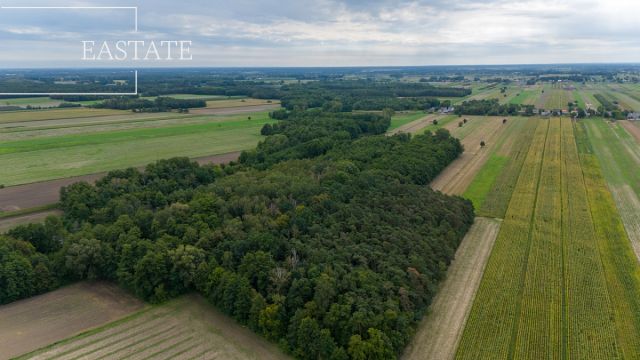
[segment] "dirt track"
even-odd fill
[[[420,324],[417,333],[404,352],[403,359],[410,360],[446,360],[453,359],[477,290],[500,227],[500,221],[495,219],[481,218],[476,218],[475,223],[463,240],[456,253],[455,258],[448,271],[447,276],[429,309],[429,313]]]
[[[0,359],[7,359],[20,355],[61,340],[91,328],[113,321],[142,308],[144,304],[132,296],[126,293],[113,284],[100,282],[94,283],[85,282],[76,284],[42,295],[0,306]]]
[[[91,183],[104,176],[107,173],[101,173],[35,183],[9,187],[0,190],[0,211],[12,211],[37,207],[51,204],[59,201],[59,193],[61,188],[77,182],[84,181]],[[240,152],[234,152],[225,154],[196,158],[194,160],[201,164],[219,164],[226,163],[237,160],[240,156]]]
[[[265,105],[241,106],[237,107],[221,108],[208,108],[194,109],[190,110],[190,114],[205,115],[234,115],[246,113],[250,113],[277,109],[281,108],[281,104],[267,104]]]
[[[502,124],[502,118],[497,118],[476,119],[475,122],[482,121],[487,122],[467,136],[461,141],[465,149],[463,154],[445,169],[431,184],[432,189],[448,194],[461,195],[471,183],[477,173],[487,161],[500,136],[504,131],[512,122],[506,124]],[[480,142],[484,140],[487,146],[480,148]],[[455,137],[455,131],[451,132]]]

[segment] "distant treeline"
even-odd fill
[[[262,130],[269,135],[255,150],[244,153],[239,164],[223,166],[201,166],[186,159],[163,160],[148,166],[144,172],[133,169],[112,172],[94,185],[79,183],[64,189],[61,196],[64,218],[49,218],[44,224],[19,227],[0,239],[0,302],[8,302],[48,290],[61,284],[86,279],[110,279],[148,301],[159,302],[194,290],[201,293],[219,309],[300,359],[385,359],[397,357],[414,333],[414,328],[427,309],[464,234],[473,222],[473,211],[470,201],[433,191],[426,185],[463,151],[460,142],[444,130],[413,137],[407,135],[383,136],[391,121],[387,115],[351,115],[312,111],[293,113],[278,124]]]
[[[202,108],[207,106],[206,101],[197,99],[178,99],[167,97],[158,97],[153,100],[144,99],[132,97],[118,97],[104,100],[91,106],[95,108],[101,108],[123,110],[132,110],[136,112],[160,112],[169,111],[177,109]]]
[[[459,115],[476,115],[499,116],[511,116],[521,114],[526,116],[530,116],[534,114],[534,105],[508,104],[500,104],[499,99],[492,99],[486,100],[472,100],[463,102],[463,103],[455,106],[455,113]]]
[[[335,81],[283,86],[281,90],[283,94],[281,98],[282,106],[289,110],[303,110],[311,108],[323,108],[328,111],[345,112],[357,110],[382,110],[386,108],[397,110],[422,110],[441,105],[435,97],[463,97],[471,94],[471,90],[464,88],[438,87],[422,83],[385,83],[366,81]]]

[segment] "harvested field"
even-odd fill
[[[502,118],[492,117],[487,118],[471,120],[480,124],[478,129],[465,136],[462,142],[465,149],[464,153],[444,170],[431,184],[432,189],[448,194],[462,194],[473,180],[478,171],[481,169],[489,157],[498,140],[501,135],[513,122],[502,124]],[[480,146],[480,141],[485,141],[487,146],[483,147]],[[452,133],[455,137],[457,132],[453,129]],[[461,133],[465,128],[460,128]]]
[[[121,318],[143,307],[143,303],[123,291],[113,284],[101,282],[90,283],[83,282],[56,290],[46,294],[19,301],[0,307],[0,359],[8,359],[37,349],[87,330]]]
[[[419,326],[417,333],[405,351],[403,358],[407,360],[426,360],[431,359],[448,360],[454,358],[456,349],[488,259],[500,227],[500,220],[484,218],[476,218],[475,222],[456,251],[455,259],[450,266],[446,278],[429,308],[429,312]]]
[[[14,211],[22,209],[28,209],[58,202],[61,188],[77,182],[84,181],[91,183],[107,174],[105,173],[87,175],[56,180],[47,181],[9,187],[0,190],[0,211]],[[196,158],[194,160],[201,164],[222,164],[237,160],[240,156],[240,152],[233,152],[219,155],[214,155]]]
[[[119,115],[130,114],[131,112],[122,110],[100,109],[76,108],[71,109],[34,110],[10,112],[4,112],[0,113],[0,123],[38,121],[60,119],[83,118],[96,116]]]
[[[21,359],[114,359],[186,359],[289,359],[276,346],[259,337],[226,316],[218,312],[201,297],[197,295],[189,295],[159,306],[144,310],[122,320],[72,338],[21,357]]]

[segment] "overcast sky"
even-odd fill
[[[362,0],[339,1],[327,0],[153,0],[70,1],[66,0],[0,0],[1,6],[139,6],[139,33],[132,33],[134,18],[131,10],[48,10],[0,9],[0,67],[113,66],[117,64],[107,62],[95,63],[81,61],[83,40],[192,40],[193,62],[158,62],[135,64],[140,68],[151,66],[328,66],[547,63],[640,62],[640,0],[426,0],[422,1]]]

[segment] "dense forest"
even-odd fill
[[[444,130],[417,136],[401,135],[389,137],[382,135],[389,125],[388,115],[358,115],[327,113],[318,109],[292,114],[266,130],[268,136],[255,150],[244,153],[239,163],[222,166],[201,166],[186,159],[163,160],[150,165],[142,172],[135,169],[113,171],[94,185],[79,183],[64,189],[61,194],[62,218],[50,217],[45,223],[18,227],[0,239],[0,302],[4,303],[50,290],[62,284],[85,279],[111,279],[147,301],[160,302],[190,291],[198,291],[218,308],[300,359],[385,359],[397,356],[411,337],[416,323],[423,315],[473,218],[473,209],[469,201],[432,191],[427,184],[463,151],[460,142]]]

